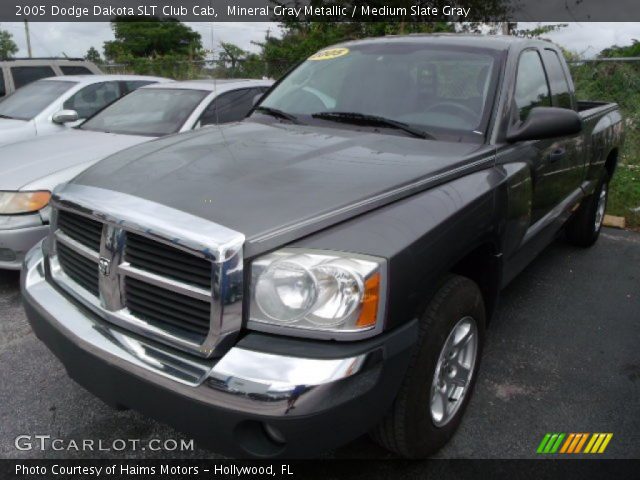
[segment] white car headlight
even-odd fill
[[[379,258],[347,253],[287,248],[254,260],[252,268],[251,297],[249,327],[256,330],[284,332],[288,330],[292,335],[315,336],[336,333],[336,338],[361,337],[377,332],[381,326],[384,304],[384,292],[386,261]]]
[[[6,214],[4,215],[30,213],[38,211],[47,206],[51,197],[50,191],[0,191],[0,214]]]

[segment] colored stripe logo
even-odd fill
[[[614,435],[611,433],[546,433],[542,439],[537,449],[537,454],[603,454]]]

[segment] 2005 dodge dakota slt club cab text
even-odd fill
[[[71,377],[110,405],[132,408],[172,425],[221,453],[242,456],[311,456],[369,432],[384,447],[408,457],[425,457],[446,443],[459,425],[477,376],[486,331],[502,288],[562,230],[571,243],[585,247],[597,241],[606,205],[608,182],[614,172],[623,135],[621,117],[616,104],[576,101],[568,69],[559,50],[550,43],[525,39],[442,35],[380,38],[340,44],[313,55],[277,83],[242,122],[164,138],[136,146],[105,159],[53,192],[51,234],[26,256],[21,285],[30,322],[38,337],[59,357]]]

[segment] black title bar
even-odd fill
[[[636,0],[389,0],[210,0],[1,0],[0,5],[0,22],[16,21],[101,22],[110,21],[119,16],[134,17],[142,20],[153,17],[174,18],[183,21],[226,22],[233,21],[251,22],[278,21],[404,21],[411,22],[446,21],[472,22],[515,21],[573,22],[578,21],[640,21],[640,3]]]
[[[156,479],[160,480],[191,479],[229,479],[312,480],[316,479],[329,480],[348,478],[367,480],[419,478],[452,479],[461,480],[483,478],[498,480],[550,479],[577,480],[632,478],[640,465],[640,460],[441,460],[412,461],[394,459],[384,460],[270,460],[258,461],[236,460],[125,460],[111,459],[89,460],[14,460],[0,460],[0,479],[38,479],[45,478],[50,480],[93,479]]]

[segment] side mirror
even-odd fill
[[[263,93],[257,93],[253,98],[252,102],[252,106],[254,106],[255,107],[263,96],[265,94]]]
[[[61,125],[78,121],[78,113],[74,110],[61,110],[53,115],[52,118],[53,123]]]
[[[530,111],[528,116],[524,122],[516,127],[510,128],[507,134],[507,141],[511,142],[546,139],[572,135],[576,134],[582,131],[582,121],[578,113],[572,110],[553,107],[535,107]]]

